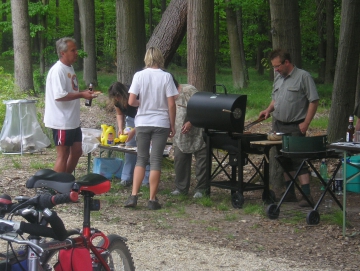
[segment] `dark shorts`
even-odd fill
[[[52,129],[53,133],[53,137],[55,145],[56,146],[72,146],[74,142],[82,142],[82,132],[80,127],[79,127],[75,129],[65,130]]]

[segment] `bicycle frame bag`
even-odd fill
[[[62,249],[59,251],[58,262],[55,264],[54,269],[56,271],[92,271],[92,262],[90,254],[90,251],[86,248],[74,248],[70,249]]]

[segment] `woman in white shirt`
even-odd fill
[[[137,161],[134,172],[132,193],[125,203],[125,207],[135,207],[137,204],[137,194],[141,185],[145,173],[145,169],[150,157],[150,174],[149,178],[150,190],[150,197],[147,208],[154,210],[162,208],[156,197],[160,180],[163,152],[166,144],[167,138],[175,136],[175,116],[176,112],[175,101],[175,97],[178,93],[172,78],[171,74],[162,70],[164,66],[164,59],[160,50],[154,47],[150,47],[145,54],[145,69],[135,74],[129,92],[130,92],[128,104],[139,108],[135,120],[137,143]],[[150,147],[151,143],[151,153],[149,153]]]

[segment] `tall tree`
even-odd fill
[[[297,67],[301,68],[302,65],[301,60],[301,40],[300,25],[298,4],[298,0],[270,0],[271,26],[273,49],[280,48],[287,50],[291,55],[292,61]]]
[[[76,40],[77,48],[81,48],[82,44],[81,39],[81,29],[80,18],[79,9],[78,0],[73,0],[73,4],[74,10],[73,14],[74,26],[74,39]],[[82,70],[83,66],[83,58],[79,57],[76,63],[76,69],[78,70]]]
[[[316,0],[317,14],[316,12],[317,22],[317,30],[319,42],[318,45],[318,55],[319,61],[318,78],[318,82],[324,82],[325,74],[325,69],[326,61],[325,63],[326,53],[326,42],[325,38],[326,32],[325,24],[326,20],[325,11],[325,2],[322,0]]]
[[[227,5],[226,10],[226,20],[230,46],[231,65],[233,84],[234,88],[243,88],[247,86],[245,74],[246,69],[244,65],[244,61],[242,61],[240,44],[241,44],[237,23],[236,13],[230,4],[229,6],[230,0],[226,0]]]
[[[358,30],[360,27],[360,1],[354,0],[342,0],[341,20],[340,33],[338,50],[335,75],[333,88],[331,109],[329,116],[329,123],[327,131],[329,141],[331,142],[339,138],[344,138],[349,115],[353,113],[355,102],[355,97],[360,49],[359,45],[360,41],[360,36]]]
[[[334,0],[326,0],[326,34],[326,51],[325,72],[325,76],[324,83],[329,84],[333,83],[335,68],[334,70],[335,64],[335,44],[334,23]]]
[[[13,31],[14,60],[14,71],[15,83],[21,91],[33,90],[34,86],[32,73],[31,50],[30,29],[28,11],[28,0],[11,0],[12,23]]]
[[[189,0],[188,3],[187,37],[188,47],[187,45],[188,53],[187,57],[188,63],[187,67],[188,73],[188,83],[193,85],[200,91],[212,91],[215,81],[215,69],[214,46],[214,0],[199,0],[195,1]]]
[[[243,36],[244,38],[243,24],[243,20],[242,16],[243,12],[242,11],[242,7],[240,7],[240,8],[236,10],[236,21],[238,34],[239,38],[240,46],[241,66],[242,64],[245,79],[245,83],[244,87],[247,87],[249,78],[248,72],[246,64],[246,59],[245,54]]]
[[[38,15],[40,24],[43,28],[44,30],[41,31],[39,33],[40,59],[39,58],[40,64],[40,72],[41,76],[44,76],[45,74],[45,65],[46,67],[45,58],[45,50],[46,44],[45,29],[47,29],[47,22],[48,24],[47,17],[47,13],[41,13]],[[49,4],[49,0],[41,0],[43,6],[47,6]],[[43,92],[45,91],[45,86],[42,82],[41,84],[39,87],[40,87],[40,91]],[[41,81],[43,82],[44,80]]]
[[[182,41],[184,37],[186,32],[187,10],[187,0],[172,0],[165,11],[159,23],[154,30],[152,35],[149,40],[146,46],[148,48],[152,46],[158,47],[162,52],[164,56],[165,60],[165,67],[167,67],[175,53],[179,45]]]
[[[166,8],[166,0],[161,0],[161,14],[163,14],[165,12]]]
[[[85,57],[84,61],[83,78],[87,86],[91,83],[95,86],[97,85],[96,51],[95,28],[95,7],[94,0],[78,0],[79,8],[80,12],[81,32],[82,39],[84,47],[84,51],[87,53],[87,57]]]
[[[145,25],[144,4],[143,0],[134,1],[132,0],[116,0],[116,15],[117,57],[117,80],[125,84],[129,85],[131,84],[134,73],[142,68],[144,64],[143,60],[145,52]]]
[[[272,45],[273,49],[282,48],[288,51],[291,55],[292,61],[297,67],[301,67],[301,52],[300,27],[298,5],[298,1],[294,0],[290,1],[286,0],[269,0],[270,5],[271,23]],[[275,158],[277,152],[274,146],[270,151],[270,183],[274,191],[278,192],[283,186],[283,170]]]

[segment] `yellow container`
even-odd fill
[[[115,142],[114,140],[116,136],[115,135],[115,130],[113,126],[101,125],[104,130],[103,131],[102,137],[101,141],[102,145],[109,146],[111,146],[115,144]],[[106,131],[105,129],[106,127]]]

